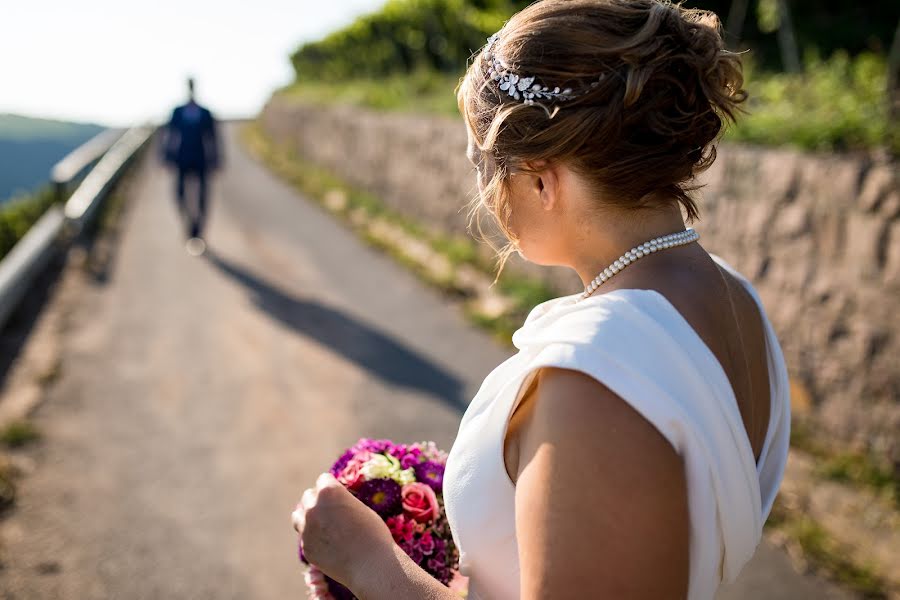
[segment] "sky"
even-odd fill
[[[0,0],[0,112],[123,127],[150,120],[156,122],[165,118],[172,107],[186,99],[186,77],[196,78],[197,98],[219,118],[254,116],[274,89],[290,82],[294,76],[288,57],[304,41],[314,40],[352,21],[356,16],[379,9],[383,0]]]

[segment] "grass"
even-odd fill
[[[457,116],[458,112],[454,90],[461,77],[421,71],[410,74],[399,74],[376,79],[352,79],[337,83],[306,81],[295,83],[280,90],[278,94],[287,98],[294,98],[304,102],[329,106],[336,105],[365,106],[379,110],[432,113]]]
[[[498,341],[506,345],[510,345],[512,335],[521,325],[524,319],[509,313],[505,313],[499,316],[490,316],[469,307],[464,313],[473,324],[489,333]]]
[[[803,557],[815,570],[825,573],[832,579],[855,592],[867,600],[878,600],[888,598],[885,582],[867,565],[857,563],[849,558],[850,554],[820,525],[805,514],[792,514],[777,501],[766,525],[767,529],[780,531],[798,547]]]
[[[9,448],[19,448],[35,441],[40,438],[40,434],[34,425],[27,421],[23,420],[16,420],[6,425],[0,432],[0,443]]]
[[[14,198],[0,205],[0,258],[1,260],[53,204],[55,200],[54,192],[50,186],[46,186],[35,193]]]
[[[432,244],[435,249],[446,257],[453,265],[474,264],[479,264],[480,258],[477,248],[470,238],[463,238],[456,236],[444,236],[433,240]]]
[[[12,470],[5,461],[3,456],[0,454],[0,514],[9,509],[14,505],[16,496],[16,488],[13,480],[14,476]]]
[[[48,386],[58,380],[62,374],[62,363],[58,356],[48,368],[39,374],[37,379],[40,384],[44,386]]]
[[[825,459],[816,471],[819,476],[834,481],[865,486],[889,497],[896,507],[900,510],[900,478],[896,477],[894,473],[873,463],[870,458],[862,454],[846,453],[839,453]]]
[[[560,295],[548,285],[537,279],[521,276],[504,271],[497,283],[498,288],[502,295],[512,300],[512,309],[495,316],[486,315],[472,310],[467,311],[467,315],[473,323],[490,332],[500,341],[509,344],[513,333],[519,329],[532,308],[548,300],[558,297]]]
[[[820,478],[861,487],[867,488],[888,499],[900,511],[900,475],[889,467],[878,462],[875,457],[859,452],[836,451],[822,444],[802,422],[796,422],[792,424],[791,439],[791,446],[813,456],[817,463],[815,474]]]
[[[546,284],[539,280],[525,277],[520,277],[510,274],[511,275],[501,277],[498,283],[501,292],[508,296],[517,298],[521,304],[533,307],[557,296],[553,290]]]

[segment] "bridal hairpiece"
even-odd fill
[[[488,40],[483,52],[484,60],[490,64],[487,73],[488,78],[496,82],[500,90],[506,92],[509,96],[526,104],[530,105],[542,100],[551,101],[555,100],[562,101],[573,99],[584,94],[598,85],[605,76],[602,75],[592,83],[589,89],[579,92],[573,92],[572,88],[549,87],[536,82],[536,76],[523,76],[512,71],[510,66],[493,52],[493,47],[499,36],[499,32],[492,35]]]

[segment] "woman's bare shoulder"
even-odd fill
[[[678,596],[687,589],[689,524],[686,484],[682,459],[657,429],[622,399],[595,379],[577,371],[551,368],[540,370],[518,433],[519,459],[516,498],[517,530],[523,574],[523,598],[540,597],[551,588],[557,598],[562,590],[572,589],[573,597],[589,583],[594,590],[601,581],[598,597],[658,598]]]

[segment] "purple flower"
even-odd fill
[[[407,452],[407,446],[404,444],[391,444],[386,450],[386,452],[399,459],[403,457]]]
[[[425,531],[419,538],[417,541],[417,545],[422,554],[426,555],[430,555],[434,552],[435,548],[435,542],[431,535],[431,531]]]
[[[375,453],[385,453],[395,446],[390,440],[386,439],[375,440],[367,438],[361,438],[350,450],[351,452],[356,453],[363,451],[367,451]]]
[[[441,493],[445,466],[439,463],[430,461],[416,464],[413,466],[416,475],[417,481],[428,484],[435,492]]]
[[[409,447],[403,455],[399,457],[400,459],[402,469],[406,469],[412,467],[420,462],[421,449],[413,447]]]
[[[400,513],[402,509],[401,500],[401,485],[390,479],[375,479],[362,483],[356,491],[357,497],[364,503],[375,511],[384,518],[395,515]]]
[[[415,545],[412,545],[407,548],[403,548],[406,552],[415,563],[420,564],[423,560],[424,556],[421,550]]]
[[[341,473],[346,466],[349,461],[356,453],[351,449],[344,452],[342,456],[334,463],[329,472],[336,477]]]
[[[434,540],[435,548],[435,554],[443,553],[447,545],[445,541],[439,538]]]

